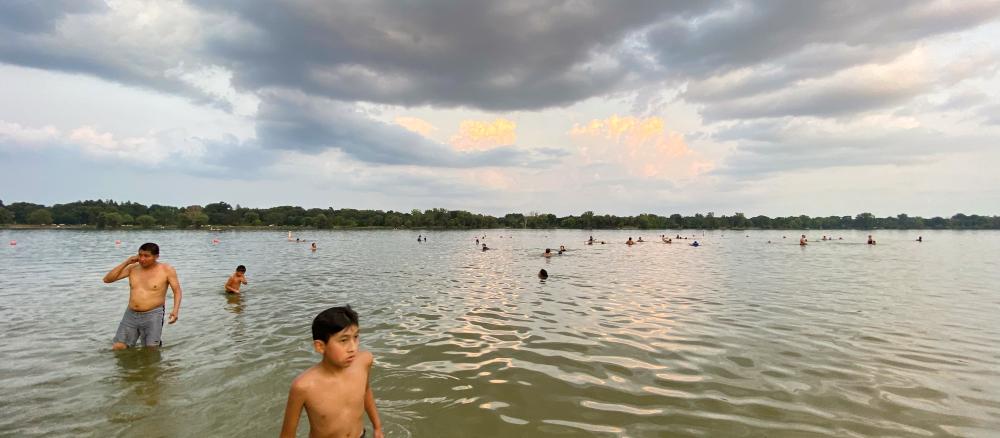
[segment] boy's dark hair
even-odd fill
[[[139,247],[139,251],[149,251],[152,255],[157,256],[159,255],[159,248],[157,244],[149,242],[143,244]]]
[[[312,325],[312,330],[313,340],[318,340],[327,342],[331,336],[339,332],[352,325],[359,326],[358,314],[347,305],[347,306],[329,308],[318,314],[315,318]]]
[[[243,265],[238,265],[236,269],[237,272],[246,272],[246,267]]]

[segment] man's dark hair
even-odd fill
[[[238,265],[236,269],[237,272],[246,272],[246,267],[243,265]]]
[[[359,326],[358,314],[348,306],[334,307],[327,309],[317,315],[312,324],[312,330],[313,340],[318,340],[327,342],[331,336],[339,332],[352,325]]]
[[[139,251],[149,251],[152,255],[157,256],[159,255],[159,248],[157,244],[149,242],[143,244],[139,247]]]

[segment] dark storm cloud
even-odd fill
[[[217,38],[209,42],[208,50],[236,72],[239,85],[248,89],[275,86],[294,88],[340,100],[357,100],[404,105],[466,106],[490,110],[536,109],[567,104],[606,93],[639,78],[635,69],[639,64],[622,45],[625,37],[664,16],[688,17],[705,11],[712,3],[642,1],[625,4],[598,1],[494,2],[402,2],[392,1],[354,2],[302,1],[276,7],[269,1],[216,2],[205,0],[199,3],[207,8],[234,13],[254,28],[239,38]]]
[[[698,20],[666,20],[652,29],[647,36],[647,42],[666,69],[688,75],[714,74],[739,68],[756,66],[794,54],[810,47],[834,44],[865,49],[843,60],[849,62],[872,60],[873,56],[865,56],[865,51],[891,48],[901,44],[908,45],[930,36],[963,30],[991,21],[1000,15],[1000,3],[989,1],[952,3],[891,0],[875,2],[766,0],[753,2],[733,2],[726,8],[716,10]]]
[[[354,106],[335,101],[311,98],[301,94],[271,91],[263,95],[256,122],[258,140],[264,148],[288,150],[314,154],[330,149],[339,149],[354,159],[369,163],[442,167],[517,166],[538,166],[557,156],[557,151],[550,149],[538,149],[530,151],[508,146],[484,151],[460,152],[420,136],[401,127],[377,121],[358,111]]]
[[[759,104],[751,100],[814,79],[827,77],[852,66],[884,63],[912,51],[922,40],[937,35],[965,30],[995,20],[1000,13],[1000,2],[970,2],[956,3],[893,1],[871,2],[835,2],[762,1],[758,2],[733,2],[728,8],[718,9],[698,20],[665,20],[646,33],[646,43],[670,78],[691,80],[682,98],[702,106],[704,115],[711,120],[768,117],[791,115],[835,115],[895,105],[929,90],[919,87],[886,91],[858,86],[840,89],[823,84],[798,94],[781,96]],[[712,81],[735,73],[724,81]]]
[[[0,35],[7,32],[18,32],[31,33],[51,31],[55,23],[62,17],[69,14],[90,13],[96,13],[105,11],[107,7],[103,0],[49,0],[45,1],[27,0],[5,0],[0,6]]]

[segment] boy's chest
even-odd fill
[[[317,386],[317,390],[312,393],[308,399],[322,405],[333,405],[362,406],[366,385],[364,373],[351,373],[343,378],[333,381],[324,382]]]

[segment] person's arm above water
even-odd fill
[[[103,281],[105,283],[111,283],[122,279],[128,277],[133,264],[138,262],[138,255],[133,255],[112,269],[104,276]]]
[[[173,292],[173,308],[169,316],[169,324],[172,324],[176,322],[179,316],[179,311],[181,303],[182,295],[181,287],[179,281],[176,271],[173,267],[167,266],[167,278],[168,284]]]
[[[297,387],[295,381],[290,388],[283,420],[282,428],[280,434],[280,438],[295,438],[298,425],[305,398],[302,389]]]
[[[366,382],[366,388],[364,398],[364,408],[373,426],[373,438],[383,438],[383,434],[382,425],[377,411],[373,394],[370,384],[371,367],[374,360],[373,356],[370,356],[371,358],[368,364],[368,378]]]

